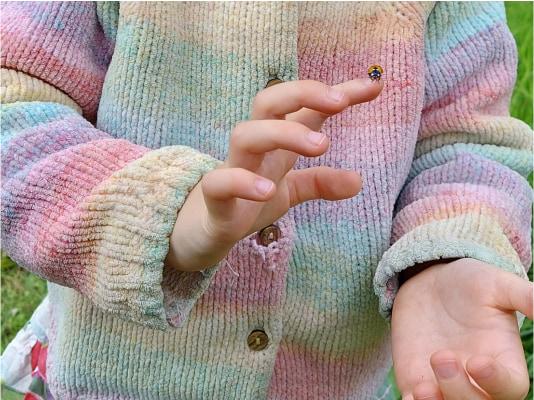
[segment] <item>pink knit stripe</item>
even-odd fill
[[[440,118],[445,118],[449,112],[448,119],[452,121],[457,120],[449,113],[453,112],[458,116],[466,117],[468,119],[462,122],[472,122],[472,118],[481,115],[488,114],[481,108],[490,107],[493,116],[509,116],[509,111],[507,105],[507,97],[510,93],[508,88],[508,84],[511,78],[505,70],[510,67],[509,60],[501,60],[487,66],[485,73],[495,78],[491,80],[487,79],[487,75],[483,75],[485,79],[469,79],[460,81],[443,96],[431,102],[424,110],[424,119],[425,123],[419,138],[424,138],[429,136],[426,130],[431,130]],[[448,68],[447,59],[440,60],[441,68]],[[485,56],[478,53],[474,53],[472,58],[481,58]],[[474,76],[480,75],[482,71],[473,71]],[[461,103],[457,102],[461,97]]]
[[[486,185],[473,184],[468,182],[458,183],[438,183],[434,184],[411,186],[404,193],[403,204],[405,208],[410,204],[428,197],[438,197],[442,196],[446,198],[455,197],[460,200],[465,197],[467,199],[477,199],[482,205],[493,206],[500,209],[507,214],[507,219],[515,224],[522,229],[528,229],[531,225],[521,216],[524,216],[525,209],[521,207],[522,203],[513,201],[516,197],[512,198],[507,191],[504,191],[499,188]],[[523,201],[528,201],[528,198],[524,198]],[[402,211],[398,215],[402,213]]]
[[[392,237],[393,243],[405,234],[418,226],[438,220],[444,220],[465,214],[471,213],[488,215],[500,223],[504,233],[520,257],[522,264],[526,267],[530,266],[531,256],[525,228],[521,229],[520,215],[509,200],[500,194],[495,190],[488,193],[488,197],[481,198],[480,193],[462,193],[461,197],[456,194],[448,195],[442,193],[425,197],[412,203],[399,212],[395,219]],[[451,187],[457,186],[461,191],[462,185],[456,184]]]
[[[498,23],[460,43],[440,58],[433,61],[432,73],[445,74],[453,79],[445,86],[440,86],[441,94],[435,87],[429,86],[428,102],[423,110],[423,116],[419,135],[419,139],[442,133],[445,127],[453,128],[447,124],[460,123],[464,124],[475,123],[477,116],[483,114],[483,109],[489,107],[494,112],[493,116],[509,116],[508,104],[515,75],[516,59],[512,51],[506,55],[494,57],[496,49],[485,51],[479,47],[481,42],[491,43],[496,35],[501,36],[512,49],[515,44],[509,36],[509,31],[506,25],[502,23]],[[458,73],[450,59],[466,59],[462,71]],[[478,65],[484,65],[484,70],[477,69]],[[488,62],[488,57],[493,57],[492,62]]]
[[[326,399],[333,398],[340,399],[349,398],[356,393],[362,398],[366,398],[366,390],[374,391],[379,383],[367,380],[371,360],[383,362],[384,353],[380,352],[385,343],[380,343],[378,347],[369,347],[357,354],[347,354],[338,359],[329,355],[320,353],[296,343],[290,343],[283,341],[280,346],[276,357],[273,376],[269,388],[268,399],[301,399],[304,392],[314,399]]]
[[[437,184],[460,183],[466,183],[476,185],[487,186],[500,189],[506,193],[514,193],[515,198],[526,201],[521,203],[520,208],[525,212],[529,210],[528,202],[532,197],[532,193],[529,187],[524,184],[524,178],[514,171],[508,168],[503,168],[503,165],[476,154],[462,154],[453,160],[439,166],[423,171],[407,185],[405,192],[401,194],[399,201],[399,207],[405,206],[408,202],[412,188]]]
[[[403,208],[407,207],[417,201],[423,200],[428,197],[438,197],[443,196],[444,198],[455,197],[460,201],[464,198],[469,199],[475,199],[479,198],[481,201],[481,205],[489,205],[494,204],[496,208],[500,209],[508,214],[508,218],[512,220],[520,229],[526,229],[531,225],[521,217],[525,215],[524,212],[529,210],[522,209],[519,204],[512,201],[513,199],[508,193],[497,188],[485,185],[472,184],[468,182],[456,183],[452,183],[445,183],[431,184],[424,186],[412,186],[405,192],[406,196],[406,203]],[[398,214],[402,214],[402,209]]]
[[[16,69],[23,72],[40,79],[56,87],[60,88],[68,95],[84,110],[84,114],[89,120],[93,121],[96,117],[98,107],[98,103],[94,102],[95,96],[99,97],[101,93],[101,83],[104,77],[104,73],[88,71],[85,66],[81,67],[61,64],[61,60],[55,57],[53,53],[48,53],[44,50],[40,50],[36,55],[45,60],[43,64],[19,64],[19,60],[11,58],[7,59],[2,59],[2,67]],[[42,72],[36,68],[40,66],[47,69]]]
[[[8,247],[13,248],[13,257],[34,272],[56,283],[73,285],[80,290],[88,278],[87,271],[94,271],[94,256],[97,246],[101,244],[98,239],[98,224],[93,221],[84,222],[84,216],[76,209],[94,187],[104,180],[114,171],[147,152],[139,146],[133,147],[125,140],[105,139],[74,146],[56,153],[37,163],[33,167],[23,179],[11,179],[4,184],[4,193],[9,193],[12,199],[10,203],[10,218],[3,216],[5,240]],[[24,248],[8,245],[12,243],[25,243]],[[18,216],[15,225],[11,223],[13,216]],[[41,178],[47,176],[46,182]]]
[[[26,8],[5,3],[0,33],[4,37],[9,36],[10,40],[3,43],[1,55],[1,67],[11,68],[30,74],[58,88],[68,95],[83,108],[85,116],[91,121],[95,120],[100,94],[106,71],[107,61],[111,55],[112,45],[105,37],[98,25],[94,5],[90,2],[73,2],[69,3],[51,2],[36,15],[30,2]],[[62,26],[63,21],[57,15],[67,18],[74,13],[80,14],[77,18],[77,24],[68,23]],[[94,40],[102,45],[97,48],[93,48],[84,44]],[[78,44],[72,47],[72,41]]]

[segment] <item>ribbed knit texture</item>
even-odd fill
[[[289,2],[88,2],[53,3],[3,2],[1,26],[2,44],[2,238],[4,250],[23,267],[49,280],[52,325],[47,372],[53,395],[61,399],[373,399],[391,364],[389,317],[398,286],[397,273],[419,262],[447,257],[473,257],[525,277],[531,261],[530,237],[532,193],[525,178],[531,170],[532,132],[527,125],[509,115],[508,106],[516,76],[517,50],[506,23],[503,3]],[[310,201],[293,208],[277,221],[282,237],[264,248],[252,235],[238,242],[223,261],[203,272],[181,273],[163,267],[175,218],[193,185],[226,158],[232,127],[249,117],[252,99],[273,76],[283,80],[313,79],[332,84],[364,76],[370,64],[383,65],[385,88],[376,100],[351,107],[328,119],[323,128],[332,143],[325,155],[313,158],[300,157],[295,168],[325,165],[359,171],[364,180],[361,194],[339,202]],[[270,344],[262,351],[249,350],[246,337],[254,328],[266,331]]]

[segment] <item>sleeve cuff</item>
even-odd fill
[[[498,222],[480,212],[461,215],[444,220],[436,220],[419,226],[400,237],[383,255],[378,265],[374,278],[374,290],[379,299],[379,312],[387,321],[391,322],[391,313],[395,297],[398,290],[398,274],[405,269],[423,262],[440,259],[455,258],[471,258],[491,264],[502,269],[516,274],[524,279],[528,278],[517,253],[504,233]]]
[[[164,261],[169,249],[169,241],[178,213],[188,194],[206,172],[222,162],[187,146],[169,146],[150,151],[113,174],[96,188],[86,201],[81,215],[96,227],[95,236],[98,241],[95,266],[84,289],[97,306],[122,318],[162,330],[179,326],[184,322],[197,299],[203,294],[222,262],[198,272],[180,272],[164,268]]]

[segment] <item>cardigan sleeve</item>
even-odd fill
[[[94,126],[104,78],[113,53],[119,6],[116,2],[11,2],[2,4],[1,29],[3,43],[1,54],[2,80],[1,88],[2,180],[1,197],[2,245],[7,254],[21,266],[49,281],[74,289],[91,300],[100,309],[136,323],[160,329],[182,326],[194,304],[207,288],[220,263],[198,272],[181,272],[164,267],[164,260],[169,249],[169,238],[181,206],[189,192],[206,172],[216,167],[221,162],[190,147],[178,145],[153,150],[122,139],[115,138]]]
[[[396,202],[391,237],[391,246],[382,256],[374,277],[374,289],[379,298],[379,311],[386,320],[390,321],[393,302],[398,289],[398,273],[420,262],[450,258],[474,258],[488,263],[526,279],[531,262],[531,247],[532,193],[527,178],[532,169],[532,129],[525,123],[510,116],[509,105],[515,81],[518,55],[514,39],[507,25],[504,4],[500,2],[438,2],[430,14],[427,23],[425,37],[425,95],[415,152],[410,172]]]

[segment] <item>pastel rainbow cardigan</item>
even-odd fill
[[[503,3],[291,2],[100,2],[2,3],[2,246],[21,266],[48,280],[52,315],[48,377],[54,397],[61,399],[373,399],[391,364],[388,321],[397,286],[397,273],[419,262],[448,257],[473,257],[525,277],[531,261],[530,233],[532,193],[525,178],[530,171],[532,133],[528,125],[510,116],[508,107],[516,76],[517,49],[507,26]],[[296,207],[277,222],[283,237],[266,247],[257,244],[254,234],[238,242],[226,259],[202,272],[183,273],[163,268],[170,233],[185,197],[201,176],[225,159],[232,126],[248,117],[252,99],[273,76],[283,80],[314,79],[330,84],[366,76],[367,67],[376,62],[384,67],[385,89],[375,101],[350,107],[327,121],[323,130],[331,139],[331,147],[322,157],[300,158],[295,168],[326,165],[357,170],[363,175],[363,193],[339,202],[311,201]],[[248,333],[261,328],[269,335],[269,347],[255,352],[247,347]]]

